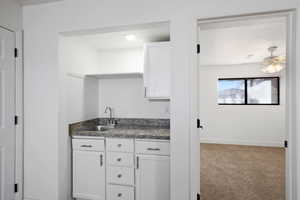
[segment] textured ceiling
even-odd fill
[[[144,44],[148,42],[169,41],[170,35],[169,25],[163,24],[158,26],[156,25],[152,27],[142,28],[140,29],[136,27],[134,29],[128,30],[116,31],[104,33],[93,34],[72,36],[66,37],[76,43],[84,44],[98,51],[105,50],[119,49],[132,48],[136,48],[143,47]],[[133,35],[137,38],[132,41],[128,41],[126,38],[127,35]]]
[[[285,18],[276,18],[272,19],[268,18],[268,19],[228,22],[200,25],[200,30],[199,41],[201,45],[200,64],[203,65],[226,65],[261,62],[264,58],[270,55],[267,49],[271,46],[278,46],[278,49],[275,53],[275,55],[286,55],[286,23]]]

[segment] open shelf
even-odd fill
[[[85,76],[87,77],[101,79],[109,79],[126,78],[141,78],[143,77],[143,73],[111,73],[107,74],[89,74]]]

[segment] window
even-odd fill
[[[245,81],[242,79],[237,79],[233,80],[227,79],[220,79],[219,82],[218,103],[221,104],[245,104]]]
[[[221,105],[279,105],[279,77],[259,77],[255,78],[242,78],[220,79],[218,81],[218,104]]]

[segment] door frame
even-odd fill
[[[211,18],[197,19],[197,42],[199,39],[199,27],[201,23],[220,22],[225,22],[229,21],[251,19],[276,16],[284,16],[287,20],[287,55],[286,78],[286,131],[287,129],[286,140],[289,141],[288,146],[286,149],[286,186],[285,190],[286,192],[286,199],[291,200],[296,198],[296,176],[292,176],[295,174],[297,165],[296,152],[296,143],[297,139],[296,132],[296,127],[298,119],[296,117],[296,107],[297,103],[296,96],[296,30],[296,9],[292,9],[288,10],[284,10],[271,12],[257,13],[241,15],[226,16],[222,17]],[[199,180],[195,179],[195,172],[199,174],[199,178],[201,174],[197,172],[195,165],[200,167],[200,160],[193,158],[194,157],[199,157],[200,149],[200,141],[197,148],[192,141],[199,140],[200,133],[199,129],[193,132],[190,137],[191,145],[191,155],[190,176],[191,184],[190,193],[193,198],[197,189],[200,195],[200,185]],[[199,117],[199,96],[198,80],[199,76],[198,74],[199,58],[198,54],[196,54],[196,67],[197,75],[191,73],[190,76],[192,84],[198,83],[196,87],[191,85],[191,99],[196,98],[198,101],[190,107],[191,119],[195,119],[195,116]],[[191,124],[193,130],[194,123]]]
[[[15,166],[15,183],[18,184],[18,191],[15,195],[15,200],[23,200],[24,188],[24,67],[23,62],[24,58],[23,39],[24,31],[15,31],[15,47],[18,51],[18,55],[15,59],[16,73],[15,78],[16,82],[16,86],[15,90],[16,94],[16,105],[15,114],[18,118],[18,123],[15,130],[16,137],[16,141],[15,143],[16,147]]]
[[[15,114],[18,118],[18,122],[15,127],[15,179],[15,183],[18,184],[17,188],[18,192],[15,193],[15,200],[23,200],[23,194],[24,182],[23,177],[24,171],[23,167],[24,153],[24,128],[23,130],[24,118],[23,106],[24,104],[23,99],[24,91],[23,86],[24,88],[23,80],[24,82],[23,61],[23,31],[15,31],[0,25],[0,28],[4,29],[11,32],[15,34],[15,39],[14,43],[17,50],[17,56],[15,59]]]

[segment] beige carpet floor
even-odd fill
[[[285,149],[282,148],[247,146],[212,144],[201,144],[201,200],[285,200]]]

